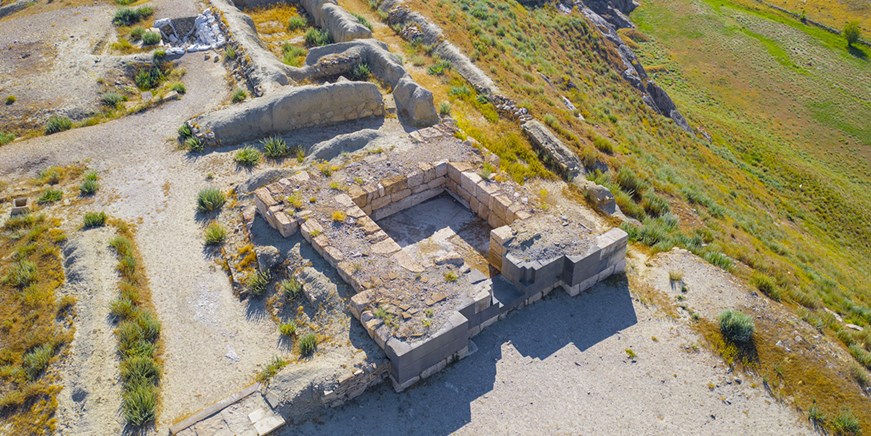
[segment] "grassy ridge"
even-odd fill
[[[60,244],[67,238],[59,228],[60,221],[40,215],[25,215],[8,219],[0,231],[0,418],[10,427],[4,427],[5,431],[21,434],[28,432],[39,434],[51,434],[56,426],[54,415],[57,405],[56,395],[60,392],[59,377],[52,367],[65,346],[72,340],[72,329],[64,327],[63,323],[75,301],[72,297],[59,298],[57,291],[65,281]]]

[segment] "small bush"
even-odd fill
[[[259,296],[264,294],[266,290],[268,284],[271,279],[271,274],[267,272],[265,273],[259,272],[255,272],[250,275],[246,281],[246,285],[250,293],[255,296]]]
[[[279,371],[286,366],[288,362],[276,356],[272,360],[269,365],[256,375],[256,380],[261,383],[265,383],[269,381]]]
[[[444,278],[446,282],[452,283],[457,281],[459,277],[458,278],[458,274],[455,271],[451,270],[444,273]]]
[[[112,23],[117,26],[129,26],[153,14],[153,8],[148,6],[144,6],[134,9],[125,7],[117,10],[113,18]]]
[[[861,388],[865,389],[871,386],[871,379],[867,374],[865,369],[860,366],[856,364],[852,364],[850,370],[852,376]]]
[[[250,146],[246,146],[236,152],[234,156],[234,160],[237,164],[248,167],[252,167],[256,165],[261,161],[262,155],[260,151]]]
[[[286,157],[290,151],[286,142],[281,138],[272,136],[265,139],[260,143],[263,145],[264,153],[268,158],[275,159]]]
[[[12,142],[15,138],[15,135],[11,133],[8,133],[0,131],[0,146],[5,145]]]
[[[752,319],[750,316],[735,310],[729,309],[721,313],[718,318],[721,331],[725,338],[737,344],[748,344],[752,342],[752,337],[755,327]]]
[[[12,268],[10,272],[4,277],[4,282],[15,287],[23,289],[31,284],[36,278],[37,268],[36,264],[28,260],[21,259]]]
[[[133,301],[128,298],[124,297],[120,297],[112,302],[110,308],[110,313],[119,319],[127,319],[133,314],[136,309]]]
[[[187,123],[183,123],[179,128],[177,131],[178,135],[180,139],[185,140],[193,136],[191,128]]]
[[[54,166],[51,166],[39,172],[39,182],[43,184],[49,184],[53,185],[58,184],[61,178],[61,174],[59,168]]]
[[[135,41],[138,40],[142,39],[142,38],[145,33],[146,32],[144,28],[137,26],[132,29],[130,33],[130,38]]]
[[[367,27],[370,31],[372,30],[372,26],[370,22],[364,17],[360,14],[352,13],[352,14],[363,26]]]
[[[341,211],[333,211],[331,215],[331,218],[333,222],[337,223],[341,223],[345,221],[347,217],[345,213]]]
[[[48,189],[37,199],[37,203],[42,204],[47,204],[56,202],[61,200],[63,196],[63,191],[56,189]]]
[[[293,321],[289,321],[291,322],[284,323],[279,326],[279,328],[281,335],[286,336],[293,336],[296,332],[296,325]]]
[[[427,72],[431,75],[436,76],[440,76],[444,75],[447,71],[451,70],[452,66],[450,62],[443,59],[439,59],[436,63],[428,68]]]
[[[593,144],[596,148],[604,153],[608,154],[612,154],[614,150],[613,143],[608,139],[602,136],[597,135],[593,139]]]
[[[152,385],[156,383],[159,376],[160,370],[157,364],[152,358],[144,356],[135,356],[121,362],[120,367],[120,374],[124,383],[134,386],[141,384],[148,384]]]
[[[445,116],[450,115],[451,111],[451,107],[450,103],[446,101],[442,101],[439,105],[439,113],[441,116]]]
[[[293,194],[292,194],[286,198],[287,203],[291,205],[295,210],[299,210],[302,209],[303,205],[303,200],[299,193],[295,193]]]
[[[293,298],[297,296],[301,293],[303,288],[301,283],[294,277],[290,277],[289,279],[283,280],[280,284],[280,288],[285,294],[289,295]]]
[[[846,39],[847,43],[850,47],[858,41],[860,37],[860,31],[858,22],[853,21],[846,24],[843,31],[844,38]]]
[[[362,62],[355,65],[351,71],[349,75],[351,80],[358,81],[364,81],[368,80],[371,75],[371,71],[368,64]]]
[[[235,59],[237,55],[236,51],[234,47],[229,45],[225,48],[224,53],[224,59],[227,60],[233,60]]]
[[[752,284],[761,292],[776,301],[781,301],[782,295],[775,282],[772,278],[762,273],[754,272],[751,277]]]
[[[226,203],[226,198],[223,192],[216,188],[211,187],[200,190],[197,197],[197,210],[202,213],[215,211],[221,208]]]
[[[221,245],[225,242],[227,233],[223,225],[217,222],[212,222],[205,228],[204,234],[205,244],[209,246]]]
[[[652,216],[657,217],[665,214],[670,211],[669,203],[662,197],[656,194],[651,189],[642,194],[642,206],[645,211]]]
[[[104,226],[107,219],[107,215],[103,212],[86,212],[83,219],[83,224],[85,228],[91,228],[100,227]]]
[[[186,92],[186,86],[181,82],[174,82],[170,87],[171,90],[176,92],[180,94],[185,94]]]
[[[95,194],[99,188],[98,182],[91,180],[84,180],[79,187],[81,196],[90,196]]]
[[[44,344],[26,353],[23,358],[23,367],[28,380],[36,380],[43,372],[47,368],[50,361],[54,354],[54,348],[49,344]]]
[[[6,105],[11,105],[15,103],[17,99],[14,95],[10,95],[6,97],[5,102]]]
[[[112,108],[116,108],[123,102],[127,100],[126,97],[114,92],[104,94],[101,98],[101,103],[106,106]]]
[[[150,32],[145,32],[142,36],[142,41],[143,45],[147,46],[151,45],[155,45],[161,42],[162,39],[159,33],[148,31]]]
[[[714,251],[710,251],[704,254],[704,259],[710,263],[723,269],[727,271],[731,271],[734,267],[734,263],[732,259],[724,254],[719,252]]]
[[[126,421],[134,426],[140,426],[154,419],[157,402],[157,394],[154,386],[147,384],[139,384],[133,386],[125,392],[123,396],[122,408]]]
[[[631,169],[623,167],[617,171],[616,181],[619,186],[630,195],[640,193],[645,185]]]
[[[241,89],[236,89],[233,93],[231,99],[232,103],[240,103],[244,101],[247,97],[247,93],[245,90]]]
[[[304,38],[306,45],[310,47],[322,46],[332,43],[331,39],[327,31],[316,28],[310,28],[305,34]]]
[[[284,63],[291,66],[300,67],[304,62],[306,53],[307,53],[305,49],[291,44],[284,44],[282,51],[283,55],[282,59]]]
[[[185,140],[184,144],[186,149],[190,152],[200,152],[204,151],[205,147],[204,143],[201,139],[197,137],[191,136]]]
[[[683,273],[679,271],[671,270],[673,271],[669,271],[669,278],[670,282],[677,282],[682,281],[683,277]]]
[[[843,409],[839,415],[832,420],[832,427],[836,435],[861,435],[861,427],[858,420],[849,409]]]
[[[153,89],[159,86],[161,82],[165,79],[165,75],[162,69],[157,65],[153,65],[150,67],[144,67],[139,69],[134,76],[134,81],[139,89],[145,91]]]
[[[317,344],[317,336],[313,333],[308,333],[299,339],[299,351],[302,356],[309,356],[316,350]]]
[[[301,16],[297,15],[290,18],[288,24],[288,30],[293,31],[299,30],[305,28],[308,24],[305,18]]]
[[[47,122],[45,128],[45,134],[48,135],[68,130],[72,128],[72,122],[69,118],[62,116],[55,115],[50,117]]]

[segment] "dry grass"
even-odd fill
[[[39,434],[51,434],[56,426],[54,415],[57,405],[56,395],[60,390],[58,374],[52,366],[58,355],[72,339],[73,330],[63,326],[70,314],[67,303],[60,302],[56,291],[65,281],[60,244],[67,238],[59,228],[60,221],[40,215],[27,215],[20,218],[9,219],[0,232],[0,417],[9,427],[3,429],[17,435],[35,431]],[[16,287],[6,278],[20,262],[29,262],[35,265],[36,274],[28,285],[22,288]],[[38,367],[33,367],[35,359],[30,358],[30,372],[24,356],[40,348],[54,352],[43,356]],[[48,367],[43,371],[41,366],[47,363]]]
[[[253,19],[259,37],[280,60],[283,56],[282,45],[292,39],[303,35],[307,28],[297,29],[292,31],[288,29],[288,24],[291,18],[301,16],[298,9],[295,6],[284,3],[277,3],[272,5],[260,8],[252,9],[244,11]]]

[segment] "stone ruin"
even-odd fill
[[[431,138],[423,144],[432,161],[392,156],[389,167],[371,160],[370,165],[353,165],[338,170],[329,177],[315,170],[303,171],[255,190],[256,212],[285,238],[299,232],[357,293],[351,298],[351,311],[389,358],[389,376],[396,390],[402,390],[468,354],[471,338],[511,311],[534,302],[558,287],[573,296],[624,269],[628,234],[617,228],[597,236],[584,224],[540,210],[523,201],[524,189],[512,182],[500,182],[482,177],[477,170],[483,162],[470,145],[454,138],[452,126],[443,124],[416,132],[420,138]],[[378,222],[445,194],[479,218],[490,229],[485,265],[475,265],[471,257],[454,251],[431,253],[400,246]],[[353,184],[348,187],[325,186],[330,179],[373,180],[373,173],[381,179],[364,185]]]

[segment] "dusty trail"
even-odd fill
[[[115,232],[109,227],[82,232],[75,232],[64,247],[65,267],[67,282],[62,290],[63,294],[76,296],[76,334],[71,346],[70,357],[64,362],[62,373],[64,378],[63,389],[58,398],[58,434],[96,435],[109,433],[119,434],[123,427],[123,419],[120,415],[121,393],[116,345],[110,313],[111,303],[117,295],[117,276],[114,266],[116,262],[108,244]]]
[[[137,224],[137,239],[149,277],[155,306],[163,326],[164,354],[164,374],[161,390],[163,404],[157,431],[162,431],[174,419],[227,396],[251,382],[255,372],[277,352],[278,335],[273,323],[248,312],[248,308],[234,296],[226,276],[202,251],[201,228],[195,214],[195,198],[198,190],[208,185],[204,178],[221,156],[210,155],[197,159],[189,159],[175,149],[173,138],[182,121],[218,105],[227,95],[223,67],[196,54],[184,58],[180,65],[189,72],[183,79],[189,92],[181,99],[144,112],[107,123],[14,143],[0,148],[0,178],[31,177],[45,166],[85,161],[100,173],[102,187],[92,207]]]

